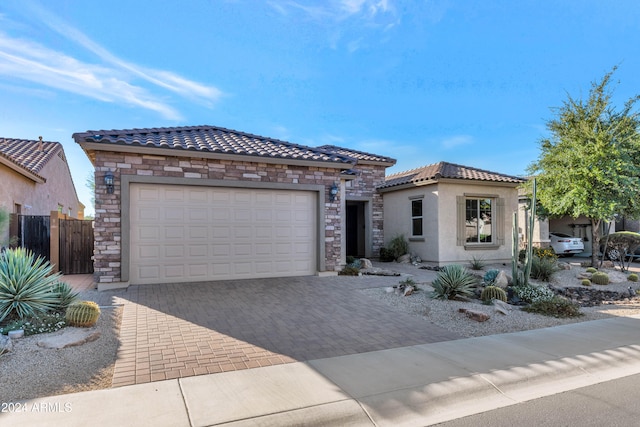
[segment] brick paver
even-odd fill
[[[164,284],[131,286],[126,290],[100,292],[101,305],[109,298],[112,304],[124,304],[119,347],[113,380],[113,387],[174,378],[253,368],[455,339],[460,337],[420,318],[397,311],[378,301],[362,294],[358,289],[396,284],[399,278],[377,277],[303,277],[178,284]]]

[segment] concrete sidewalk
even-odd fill
[[[215,425],[242,426],[265,425],[281,426],[296,425],[366,425],[370,426],[429,425],[593,384],[640,373],[640,316],[613,318],[516,333],[419,345],[246,370],[155,382],[138,385],[36,399],[9,407],[3,402],[0,424],[16,426],[46,425],[51,426],[206,426]]]

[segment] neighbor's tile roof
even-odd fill
[[[56,155],[60,155],[64,157],[62,146],[59,142],[28,140],[4,138],[0,138],[0,156],[17,165],[44,180],[42,176],[39,175],[45,165]]]
[[[377,188],[386,188],[409,184],[413,184],[417,185],[424,181],[437,180],[444,178],[451,179],[472,180],[481,181],[510,183],[518,184],[526,181],[522,178],[498,173],[470,167],[444,162],[440,162],[419,168],[390,175],[385,178],[385,183]]]
[[[204,126],[115,130],[103,130],[82,132],[73,134],[74,140],[78,143],[95,143],[195,151],[225,154],[310,161],[314,161],[352,165],[356,163],[356,159],[348,156],[320,149],[228,129],[206,125]]]
[[[320,149],[354,158],[361,161],[377,162],[395,164],[397,160],[392,158],[355,150],[331,145],[325,145],[317,147]]]

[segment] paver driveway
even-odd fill
[[[176,284],[140,285],[123,290],[100,293],[100,304],[125,304],[120,334],[121,341],[112,386],[119,386],[182,377],[316,359],[461,338],[418,317],[405,314],[363,294],[359,289],[397,284],[400,279],[396,277],[305,277]]]

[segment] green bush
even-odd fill
[[[487,265],[482,257],[477,257],[473,256],[471,261],[469,263],[472,270],[481,270]]]
[[[451,300],[461,297],[469,297],[473,296],[474,289],[476,286],[476,279],[464,266],[455,264],[445,266],[441,269],[432,284],[433,290],[432,297],[439,299],[447,299]]]
[[[588,267],[585,271],[588,273],[593,273],[597,272],[597,269],[593,267]]]
[[[608,285],[609,283],[609,277],[606,273],[602,272],[597,272],[592,274],[591,281],[592,283],[600,285]]]
[[[490,286],[494,284],[496,278],[500,271],[496,269],[492,269],[487,271],[483,277],[483,282],[485,286]]]
[[[560,318],[577,317],[582,315],[579,306],[565,298],[558,296],[554,296],[550,299],[539,300],[530,304],[529,306],[523,308],[524,311],[549,316]]]
[[[531,273],[531,277],[542,281],[549,282],[551,278],[555,272],[559,271],[557,264],[555,259],[547,257],[540,258],[537,256],[532,257]]]
[[[9,331],[23,329],[26,336],[43,333],[55,332],[66,326],[66,322],[64,314],[60,312],[51,312],[37,315],[29,318],[17,319],[7,323],[4,327],[0,328],[0,333],[5,334],[9,332]]]
[[[339,275],[350,276],[358,276],[360,272],[360,270],[356,267],[347,265],[338,273]]]
[[[513,288],[514,294],[524,301],[528,303],[533,303],[546,300],[551,300],[555,295],[552,290],[545,286],[540,286],[532,284],[521,286],[514,286]]]
[[[383,262],[391,262],[395,260],[394,254],[392,250],[382,247],[384,248],[380,248],[380,261]]]
[[[489,302],[495,299],[505,302],[507,301],[507,294],[502,288],[495,286],[487,286],[482,290],[481,297],[482,302]]]
[[[394,237],[389,243],[388,248],[393,254],[394,259],[396,259],[403,255],[407,254],[409,251],[409,242],[405,239],[404,235],[401,234]]]
[[[51,290],[53,285],[59,281],[60,273],[52,274],[52,266],[41,257],[36,258],[33,253],[22,248],[8,249],[0,254],[0,322],[8,317],[26,318],[55,309],[59,303],[59,295]]]
[[[589,286],[591,285],[591,281],[588,279],[583,279],[581,282],[582,285],[585,286]]]
[[[632,273],[627,277],[628,281],[637,282],[638,280],[638,275],[634,273]]]

